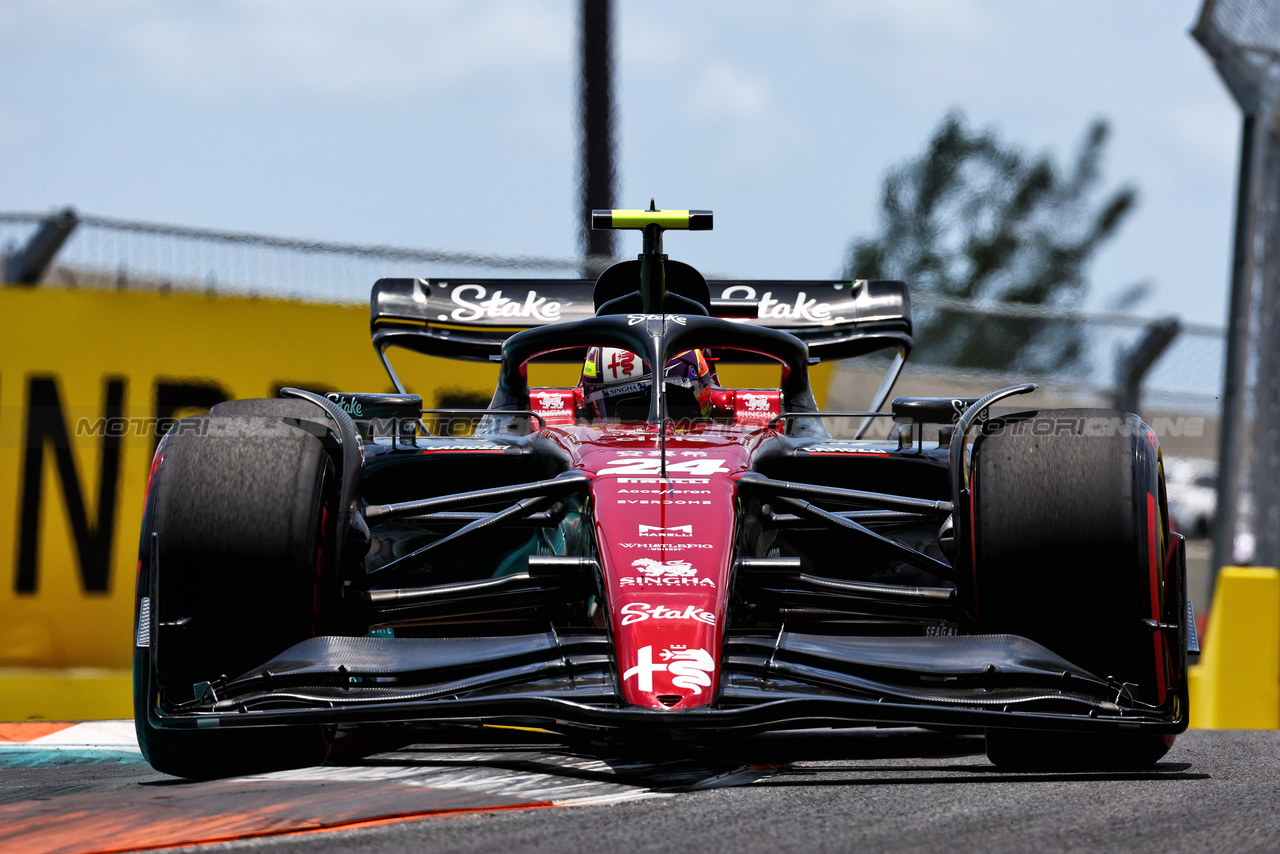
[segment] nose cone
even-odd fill
[[[666,478],[662,477],[646,456],[611,458],[597,468],[593,486],[597,531],[622,694],[627,704],[656,709],[678,709],[708,705],[716,691],[728,599],[735,518],[735,473],[742,470],[741,446],[714,446],[696,449],[670,443]]]

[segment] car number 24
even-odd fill
[[[599,473],[603,475],[647,475],[652,476],[661,474],[661,461],[656,458],[622,458],[608,461]],[[723,473],[727,473],[729,469],[723,460],[710,458],[669,462],[666,466],[666,472],[702,477]]]

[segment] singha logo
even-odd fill
[[[664,562],[642,557],[632,562],[632,566],[637,568],[641,574],[652,577],[671,576],[694,576],[697,572],[688,561],[677,560]]]
[[[540,409],[566,409],[565,402],[563,395],[553,393],[544,393],[540,392],[535,394]]]

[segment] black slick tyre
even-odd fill
[[[972,577],[959,580],[973,606],[973,628],[980,633],[1007,633],[1029,638],[1098,676],[1124,683],[1136,700],[1156,706],[1171,702],[1173,674],[1178,670],[1166,633],[1154,632],[1144,620],[1165,614],[1165,596],[1180,595],[1181,590],[1165,590],[1165,558],[1170,536],[1159,450],[1154,435],[1137,416],[1113,410],[1068,409],[1025,412],[994,422],[975,443],[972,458]],[[987,731],[987,757],[1000,767],[1025,769],[1136,768],[1154,764],[1172,745],[1173,735],[1060,733],[992,728]]]
[[[150,485],[141,548],[138,597],[157,597],[158,614],[148,646],[135,649],[135,723],[142,754],[155,769],[179,777],[208,778],[315,764],[323,760],[328,750],[327,730],[316,725],[258,728],[167,729],[155,726],[149,715],[159,695],[170,704],[193,700],[195,684],[236,677],[317,632],[331,536],[334,468],[319,438],[275,416],[210,416],[179,421],[160,446]]]

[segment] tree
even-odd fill
[[[1097,204],[1100,162],[1108,133],[1107,122],[1097,119],[1089,127],[1073,164],[1064,171],[1045,153],[1033,156],[999,139],[993,130],[969,131],[962,114],[952,112],[943,119],[921,155],[890,171],[884,180],[880,236],[851,243],[845,273],[848,278],[902,279],[917,293],[988,303],[1013,303],[1068,308],[1078,306],[1088,290],[1087,266],[1097,248],[1114,234],[1136,203],[1136,190],[1126,186],[1111,192]],[[1080,363],[1083,352],[1083,331],[1077,323],[982,316],[938,310],[917,311],[913,361],[993,370],[1057,371]]]

